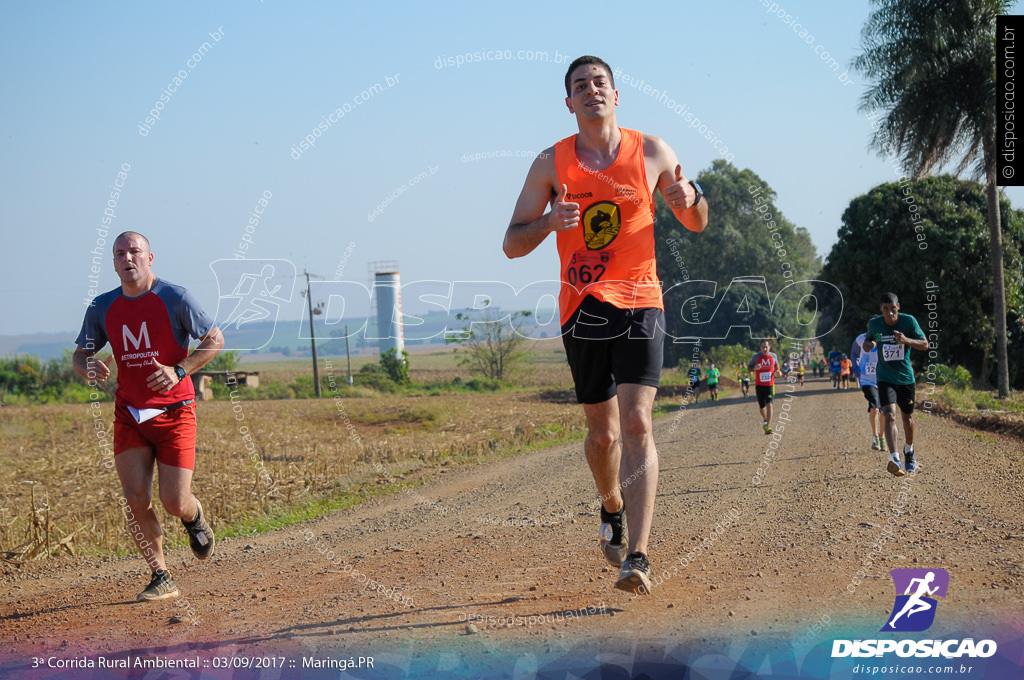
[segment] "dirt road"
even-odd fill
[[[941,567],[950,573],[950,589],[927,636],[994,638],[1019,667],[1024,616],[1024,444],[1018,439],[972,431],[936,416],[918,416],[918,473],[901,481],[884,472],[884,455],[872,451],[864,401],[858,390],[837,392],[824,380],[812,380],[789,398],[781,387],[776,409],[788,408],[774,450],[761,428],[755,401],[736,392],[714,404],[704,400],[656,421],[661,473],[650,555],[657,580],[653,595],[637,598],[613,589],[615,574],[597,551],[596,495],[578,443],[476,466],[432,468],[419,474],[427,483],[309,523],[257,536],[220,542],[214,559],[200,565],[186,550],[173,552],[168,563],[186,601],[135,604],[145,567],[139,558],[52,561],[7,571],[0,583],[0,673],[20,677],[127,677],[130,671],[44,668],[77,659],[193,658],[208,667],[271,655],[283,656],[284,669],[237,671],[233,677],[296,677],[328,673],[315,660],[375,657],[374,671],[352,671],[343,677],[423,677],[526,676],[533,670],[592,668],[600,662],[630,667],[638,658],[670,668],[787,668],[827,662],[833,638],[875,638],[895,602],[890,568]],[[230,677],[230,672],[210,670],[210,677]]]

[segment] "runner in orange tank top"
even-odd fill
[[[653,190],[659,190],[677,219],[690,231],[701,232],[707,224],[707,204],[698,185],[686,179],[674,151],[660,138],[618,127],[615,114],[618,97],[611,68],[598,57],[584,56],[572,61],[565,76],[567,110],[575,116],[580,131],[540,153],[530,169],[505,236],[503,249],[508,258],[525,257],[555,232],[563,286],[559,298],[563,341],[579,400],[583,405],[589,426],[584,451],[601,499],[600,545],[606,559],[621,569],[615,587],[636,594],[651,593],[650,568],[647,551],[658,481],[658,462],[652,431],[652,411],[663,361],[664,315],[660,283],[656,275]],[[625,515],[629,518],[628,539],[625,530]]]

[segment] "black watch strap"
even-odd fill
[[[691,180],[690,179],[689,183],[696,193],[696,198],[690,208],[697,206],[704,197],[703,191],[699,184]]]
[[[187,372],[179,365],[174,366],[174,370],[179,380],[184,380],[187,376]]]

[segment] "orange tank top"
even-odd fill
[[[567,200],[580,204],[581,219],[578,228],[557,234],[557,247],[561,263],[560,318],[564,326],[587,294],[623,309],[650,308],[664,309],[661,287],[656,268],[654,232],[654,200],[647,180],[643,149],[642,133],[620,127],[621,143],[616,160],[605,170],[593,173],[579,162],[575,150],[576,134],[555,143],[555,161],[559,185],[567,185]]]

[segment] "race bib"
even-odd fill
[[[874,375],[876,372],[877,364],[870,363],[865,366],[864,375]]]
[[[766,383],[772,381],[772,372],[768,371],[764,371],[759,373],[759,381]]]
[[[614,256],[613,252],[599,252],[577,251],[570,259],[569,265],[564,273],[564,280],[575,287],[582,287],[600,281],[603,277]]]
[[[904,359],[905,351],[905,346],[902,344],[891,345],[885,343],[882,347],[882,358],[886,361],[900,361]]]

